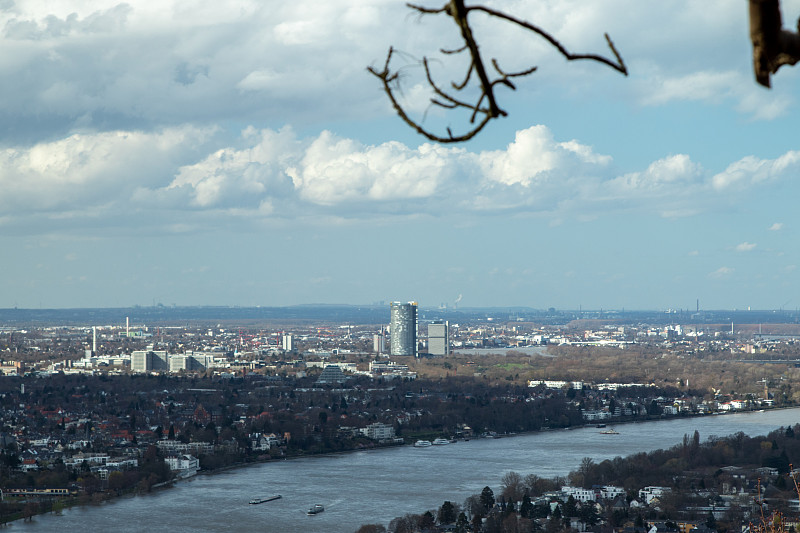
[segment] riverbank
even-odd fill
[[[313,457],[333,457],[360,452],[374,452],[388,450],[399,447],[413,447],[413,443],[419,438],[416,434],[409,438],[402,444],[396,444],[376,445],[372,447],[356,448],[345,450],[290,454],[278,458],[260,459],[236,463],[213,469],[199,471],[197,475],[210,476],[238,469],[277,462],[294,460]],[[632,420],[623,418],[609,419],[600,423],[609,426],[624,426],[629,425],[668,422],[686,419],[726,416],[742,414],[788,410],[800,408],[794,405],[767,408],[711,413],[696,414],[686,413],[670,416],[663,415]],[[467,439],[459,438],[457,442],[481,439],[492,440],[519,437],[554,431],[569,431],[596,428],[597,422],[558,428],[544,428],[532,431],[503,434],[485,435],[472,435]],[[173,480],[170,484],[186,480]],[[422,436],[431,436],[426,433]],[[576,468],[580,465],[576,464]]]
[[[101,505],[72,509],[61,516],[45,515],[24,526],[31,533],[59,533],[92,524],[92,529],[114,529],[116,533],[134,533],[147,529],[168,529],[223,533],[238,531],[328,533],[332,532],[351,533],[364,523],[381,523],[385,526],[395,517],[437,508],[446,500],[459,503],[488,485],[496,490],[502,485],[503,475],[511,471],[547,478],[566,475],[588,457],[597,463],[616,457],[671,447],[682,442],[683,435],[699,430],[703,441],[710,435],[725,435],[741,431],[748,435],[762,435],[775,428],[795,424],[800,418],[800,409],[693,418],[677,418],[653,424],[632,424],[620,429],[621,437],[602,436],[594,427],[577,428],[567,431],[546,431],[516,435],[512,438],[476,439],[447,446],[423,448],[401,446],[382,449],[380,453],[359,452],[299,457],[288,460],[279,460],[192,478],[190,483],[177,483],[168,490],[113,500]],[[254,497],[278,492],[283,498],[266,506],[251,506],[247,503]],[[307,508],[316,503],[325,504],[326,512],[312,518],[306,515]]]
[[[361,452],[386,451],[412,447],[414,437],[408,437],[409,440],[402,445],[378,445],[344,450],[295,453],[276,458],[263,458],[234,463],[217,468],[198,471],[198,476],[182,479],[175,479],[149,487],[148,491],[133,490],[114,494],[107,492],[96,493],[90,498],[74,498],[62,501],[63,508],[90,506],[100,504],[127,497],[140,496],[149,493],[159,493],[170,490],[186,481],[192,481],[200,477],[210,478],[233,471],[257,467],[261,465],[314,458],[322,459],[328,457],[333,458],[346,456]],[[610,419],[602,422],[609,426],[619,427],[681,422],[699,418],[724,418],[733,415],[764,413],[768,417],[774,412],[797,409],[796,405],[758,410],[730,412],[714,414],[680,415],[664,417],[649,417],[645,419],[628,420],[622,419]],[[560,430],[571,432],[595,429],[596,422],[562,428],[556,428],[510,434],[500,434],[493,438],[486,438],[479,435],[469,437],[473,441],[484,441],[505,440],[511,437],[515,440],[540,434],[560,433]],[[49,509],[42,508],[37,514],[54,512]],[[620,442],[610,438],[606,444],[613,444]],[[573,469],[579,467],[579,461],[569,467]],[[18,515],[13,520],[21,520],[24,516]],[[459,447],[464,443],[460,441],[454,447]],[[734,427],[729,433],[735,433]],[[627,430],[620,433],[628,434]],[[503,474],[498,470],[498,475]]]

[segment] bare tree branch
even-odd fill
[[[769,88],[771,85],[770,78],[782,65],[795,65],[800,59],[800,33],[787,31],[782,28],[782,23],[779,0],[749,0],[750,35],[753,47],[754,74],[758,83]],[[797,26],[800,32],[800,19]]]
[[[624,62],[607,33],[604,35],[611,51],[614,55],[616,61],[612,61],[602,56],[595,54],[573,54],[567,51],[563,45],[548,33],[542,29],[534,25],[490,8],[483,6],[473,6],[468,8],[468,11],[479,11],[484,12],[492,16],[503,19],[518,25],[539,35],[545,39],[563,55],[568,60],[593,60],[607,65],[625,75],[629,74]]]
[[[451,89],[458,92],[468,89],[475,73],[478,97],[473,104],[444,91],[434,80],[428,59],[423,57],[422,62],[428,83],[435,94],[431,104],[448,109],[466,109],[471,111],[469,121],[472,126],[467,132],[455,136],[448,126],[446,135],[435,134],[411,119],[396,98],[395,92],[400,90],[398,72],[391,72],[390,65],[394,49],[390,48],[382,70],[368,66],[368,71],[382,81],[384,90],[397,113],[408,125],[430,140],[443,143],[463,142],[472,138],[492,120],[508,114],[499,106],[495,92],[497,85],[503,85],[513,90],[517,89],[511,79],[530,75],[536,71],[536,67],[506,74],[494,57],[490,61],[498,76],[492,78],[488,73],[476,39],[467,18],[471,12],[480,12],[513,24],[534,33],[545,39],[568,60],[589,60],[601,63],[627,76],[627,68],[609,36],[604,34],[614,60],[595,54],[572,54],[554,37],[539,27],[502,12],[480,5],[466,6],[463,0],[449,0],[442,8],[431,8],[410,4],[406,5],[421,14],[448,14],[459,28],[464,45],[454,50],[440,50],[443,54],[452,55],[464,52],[469,52],[469,65],[461,83],[450,82]]]

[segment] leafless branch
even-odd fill
[[[625,75],[629,74],[621,56],[607,33],[604,34],[607,43],[616,60],[612,61],[605,57],[595,54],[572,54],[558,41],[546,31],[534,25],[490,8],[483,6],[473,6],[468,8],[468,11],[480,11],[495,17],[500,18],[520,26],[541,36],[560,52],[567,60],[593,60],[607,65]]]
[[[444,90],[435,82],[427,57],[422,60],[427,80],[435,95],[431,100],[431,104],[448,109],[464,108],[470,111],[470,130],[457,136],[448,127],[446,135],[435,134],[411,119],[396,98],[395,92],[399,90],[399,74],[390,70],[390,63],[395,49],[390,48],[382,70],[368,66],[368,71],[382,81],[384,90],[397,113],[408,125],[430,140],[443,143],[456,143],[471,139],[492,120],[507,115],[506,111],[499,107],[495,90],[498,85],[503,85],[513,90],[517,89],[511,79],[530,75],[538,69],[533,67],[514,73],[506,73],[494,57],[490,61],[497,74],[494,78],[490,77],[468,19],[470,12],[479,12],[511,23],[541,36],[560,52],[568,60],[588,60],[600,62],[627,76],[627,68],[609,36],[605,34],[606,40],[613,55],[614,60],[595,54],[572,54],[554,37],[539,27],[502,12],[480,5],[466,6],[463,0],[449,0],[442,8],[432,8],[411,4],[406,5],[422,15],[444,13],[451,17],[459,29],[464,45],[457,49],[440,51],[447,55],[469,52],[469,65],[462,81],[449,83],[453,91],[459,92],[467,89],[475,74],[478,95],[475,104],[465,101]]]
[[[766,87],[771,87],[770,76],[775,73],[782,65],[795,65],[800,59],[800,21],[798,19],[798,32],[791,32],[783,29],[780,8],[779,0],[749,0],[750,33],[753,49],[754,72],[757,82]]]

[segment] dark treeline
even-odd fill
[[[617,458],[596,463],[585,460],[578,470],[571,473],[569,479],[575,485],[589,488],[596,485],[618,485],[630,491],[649,485],[664,485],[682,489],[693,489],[699,486],[710,487],[714,485],[714,479],[721,476],[720,468],[730,466],[776,468],[780,474],[787,474],[793,464],[800,460],[800,426],[777,429],[766,436],[750,437],[741,432],[725,437],[711,437],[701,444],[699,433],[684,436],[683,443],[668,449],[636,454],[623,458]],[[694,477],[686,474],[695,471]]]

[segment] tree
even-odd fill
[[[455,527],[455,533],[464,533],[468,532],[469,522],[465,513],[461,512],[458,516]]]
[[[592,474],[596,465],[592,459],[588,457],[582,458],[582,460],[577,473],[571,473],[570,479],[573,484],[577,486],[581,486],[585,488],[591,487],[594,482]]]
[[[418,525],[418,515],[407,514],[404,516],[395,518],[390,521],[388,529],[389,533],[413,533]]]
[[[490,487],[486,486],[482,491],[480,495],[480,501],[483,508],[485,512],[486,512],[494,506],[495,502],[494,493]]]
[[[477,516],[482,516],[485,514],[481,500],[479,495],[472,495],[465,499],[463,506],[464,511],[468,517],[473,518]]]
[[[553,510],[551,515],[553,519],[558,520],[562,519],[562,514],[561,507],[560,505],[556,505],[555,509]]]
[[[457,517],[457,510],[453,503],[449,501],[445,501],[439,509],[437,516],[438,524],[450,524],[456,521]]]
[[[597,509],[595,504],[591,502],[581,504],[579,511],[579,516],[581,520],[586,524],[590,526],[594,526],[598,522],[599,518],[597,513]]]
[[[523,496],[519,511],[521,516],[525,518],[531,518],[533,511],[533,506],[527,490],[526,490]]]
[[[570,495],[564,505],[563,516],[566,517],[572,517],[576,516],[577,512],[577,505],[574,496]]]
[[[365,524],[360,527],[355,533],[386,533],[386,529],[383,525],[379,524]]]
[[[520,500],[524,493],[524,485],[521,475],[514,471],[504,474],[501,480],[501,493],[503,497],[515,502]]]
[[[454,135],[448,127],[446,135],[433,133],[411,119],[395,97],[395,93],[399,91],[400,74],[389,67],[395,51],[390,47],[382,70],[368,66],[368,71],[381,80],[385,92],[399,116],[410,126],[422,135],[433,141],[445,143],[463,142],[472,138],[492,120],[507,115],[497,102],[496,90],[500,85],[515,90],[514,79],[531,75],[538,67],[532,67],[516,72],[506,72],[495,57],[489,61],[494,70],[494,75],[489,74],[486,59],[481,53],[468,18],[471,13],[481,13],[493,19],[498,19],[537,35],[545,40],[563,55],[568,61],[579,60],[590,60],[599,62],[627,76],[627,68],[609,36],[604,34],[614,60],[595,54],[572,54],[551,34],[539,27],[503,12],[480,5],[465,6],[465,0],[448,0],[441,8],[429,8],[411,4],[407,6],[421,15],[442,14],[451,17],[459,31],[464,44],[461,48],[441,51],[446,55],[468,54],[468,65],[463,81],[451,82],[449,90],[443,89],[434,79],[428,58],[424,57],[421,62],[429,85],[435,95],[431,100],[432,105],[452,110],[465,110],[469,118],[469,129],[464,133]],[[464,89],[472,89],[475,94],[470,101],[462,96]],[[474,86],[469,85],[473,78],[477,80]]]
[[[110,473],[108,477],[108,489],[114,491],[121,491],[124,487],[124,473],[117,471]]]
[[[557,490],[560,486],[564,484],[564,480],[560,478],[546,479],[548,478],[542,478],[534,474],[531,474],[525,477],[525,485],[532,496],[539,496],[546,492],[553,490]]]
[[[435,521],[432,511],[427,511],[419,518],[418,525],[419,529],[425,530],[432,529],[435,525]]]

